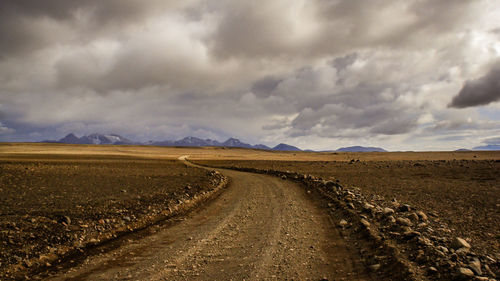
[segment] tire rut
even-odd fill
[[[305,190],[294,183],[269,176],[228,170],[220,170],[223,174],[231,178],[232,182],[228,189],[212,202],[192,213],[170,227],[156,229],[156,233],[138,240],[131,241],[122,247],[96,256],[88,257],[86,261],[72,269],[52,277],[53,280],[229,280],[270,280],[274,279],[319,280],[323,278],[330,280],[371,280],[370,276],[364,271],[359,256],[351,251],[337,229],[332,224],[326,211],[315,204]]]

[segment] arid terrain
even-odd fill
[[[176,160],[154,159],[121,156],[54,154],[11,154],[7,156],[0,154],[0,241],[0,271],[4,271],[10,265],[19,264],[28,268],[39,265],[50,265],[52,254],[59,255],[83,248],[88,244],[98,243],[100,239],[104,239],[154,220],[172,207],[183,201],[192,199],[196,195],[208,191],[214,187],[214,179],[208,170],[188,167]],[[38,258],[47,256],[47,261]]]
[[[356,280],[445,279],[451,276],[462,278],[469,273],[455,275],[455,269],[479,258],[481,272],[474,275],[492,277],[498,273],[500,228],[500,152],[311,153],[307,152],[275,152],[249,149],[71,145],[51,144],[0,144],[0,270],[2,279],[44,278],[82,280],[110,279],[153,280],[230,279],[265,280],[269,279]],[[396,228],[387,225],[384,207],[393,207],[397,219],[414,214],[403,209],[406,205],[427,215],[417,226]],[[416,252],[431,249],[429,239],[450,250],[434,262],[431,254],[422,262]],[[219,173],[177,159],[184,155],[193,163],[216,167],[256,171],[252,173],[221,169]],[[472,251],[451,246],[455,237],[462,237],[472,245]],[[231,183],[219,191],[217,187],[225,182],[224,175]],[[359,197],[372,204],[356,206]],[[392,238],[399,230],[403,235],[401,239]],[[380,235],[371,233],[380,230]]]
[[[356,161],[276,161],[269,160],[259,161],[202,161],[201,163],[211,166],[232,167],[248,167],[260,169],[271,169],[279,171],[290,171],[317,176],[326,179],[334,179],[347,186],[358,187],[367,195],[382,196],[388,201],[395,199],[400,202],[410,204],[429,213],[435,213],[450,225],[454,231],[462,237],[467,237],[472,239],[476,248],[484,252],[499,253],[500,246],[500,160],[406,160],[402,159],[385,161],[378,160],[358,161],[359,158],[352,158]]]

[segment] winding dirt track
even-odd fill
[[[228,170],[219,170],[231,179],[231,184],[218,198],[169,227],[158,229],[155,233],[137,240],[131,240],[123,246],[102,254],[88,257],[85,261],[76,267],[52,277],[52,280],[270,280],[274,279],[315,280],[370,280],[358,256],[348,248],[324,209],[315,204],[305,190],[294,183],[269,176]]]

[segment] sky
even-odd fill
[[[370,0],[276,0],[254,1],[216,0],[106,0],[43,0],[1,0],[0,5],[0,141],[36,141],[61,138],[67,134],[115,133],[137,141],[177,139],[187,136],[224,140],[233,136],[246,142],[273,145],[283,142],[305,149],[325,150],[354,145],[379,146],[389,150],[448,150],[500,143],[500,0]]]

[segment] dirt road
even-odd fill
[[[231,184],[219,197],[207,205],[168,227],[156,227],[155,233],[139,239],[132,239],[121,247],[98,255],[90,256],[81,264],[67,271],[51,277],[51,280],[258,280],[286,279],[303,280],[371,280],[358,258],[347,246],[323,209],[316,205],[304,189],[293,183],[269,176],[225,170],[219,170],[231,179]]]

